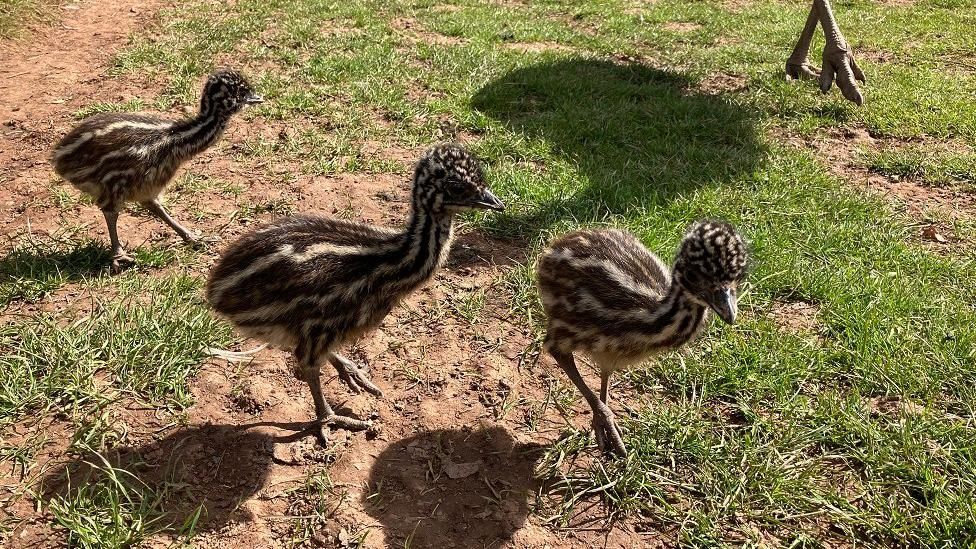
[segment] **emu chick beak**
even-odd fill
[[[475,208],[499,211],[504,210],[505,206],[503,202],[489,190],[487,188],[482,190],[481,194],[472,202],[471,206]]]
[[[723,321],[729,324],[734,324],[737,316],[737,298],[735,290],[731,288],[721,288],[714,293],[710,302],[711,307]]]
[[[245,99],[245,104],[251,105],[255,104],[259,104],[264,102],[264,98],[260,95],[254,94],[250,94]]]

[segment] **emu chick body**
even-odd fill
[[[242,333],[286,349],[295,349],[299,358],[320,355],[378,326],[394,306],[404,297],[427,281],[446,258],[452,237],[450,223],[413,228],[428,234],[404,233],[347,221],[309,215],[293,217],[242,237],[224,252],[222,259],[212,271],[208,294],[211,305],[235,324]]]
[[[292,351],[296,362],[295,376],[309,384],[315,404],[320,440],[326,440],[329,425],[353,429],[366,429],[369,423],[335,414],[322,395],[319,374],[320,364],[327,360],[336,368],[341,378],[353,391],[361,388],[378,395],[380,391],[359,367],[335,351],[337,347],[377,327],[398,302],[432,278],[449,254],[454,216],[458,211],[475,208],[502,209],[502,203],[485,187],[479,163],[466,151],[457,146],[439,146],[426,153],[415,168],[411,217],[402,232],[352,222],[308,215],[284,219],[242,237],[226,250],[211,274],[206,293],[211,306],[237,326],[242,333]]]
[[[573,232],[556,239],[541,255],[537,264],[537,280],[548,322],[544,346],[581,392],[593,410],[593,425],[600,447],[622,454],[627,453],[608,405],[609,379],[613,372],[641,363],[654,354],[678,348],[693,338],[702,328],[712,308],[727,322],[735,321],[735,289],[745,270],[745,250],[741,240],[730,226],[719,223],[699,223],[685,236],[674,269],[670,269],[629,232],[610,229]],[[601,388],[599,397],[587,386],[576,368],[574,355],[577,351],[589,355],[600,371]]]

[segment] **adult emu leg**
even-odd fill
[[[860,106],[863,102],[863,96],[857,82],[865,83],[865,75],[857,65],[852,52],[837,23],[828,0],[814,0],[806,22],[792,53],[786,63],[786,74],[788,79],[819,79],[821,91],[826,93],[835,81],[845,98]],[[826,42],[823,54],[823,69],[819,70],[808,62],[808,56],[812,38],[818,22],[822,26],[825,36]]]

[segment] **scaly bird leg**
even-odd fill
[[[312,393],[317,418],[313,425],[317,428],[316,435],[322,445],[326,446],[331,426],[352,431],[366,430],[372,427],[372,423],[345,416],[337,415],[325,400],[322,392],[319,369],[317,365],[304,364],[300,361],[300,366],[296,370],[296,376],[307,383]]]
[[[205,242],[216,241],[216,239],[204,239],[188,230],[170,216],[168,212],[156,198],[141,203],[144,208],[169,226],[187,243],[196,247],[202,246]]]
[[[106,222],[111,244],[112,258],[111,271],[114,275],[134,264],[134,258],[127,253],[123,248],[119,239],[117,229],[118,211],[113,211],[103,210],[102,212]]]
[[[813,0],[804,28],[786,64],[786,74],[789,79],[819,78],[821,91],[825,93],[829,90],[836,77],[837,84],[845,98],[860,106],[863,102],[863,97],[856,81],[865,82],[865,76],[855,61],[850,48],[842,34],[834,16],[828,0]],[[823,57],[823,70],[819,71],[809,63],[808,56],[813,35],[819,21],[824,30],[826,41]]]
[[[830,88],[836,76],[836,82],[845,97],[859,106],[863,104],[863,97],[856,81],[863,83],[867,80],[863,73],[856,63],[849,45],[842,34],[833,14],[828,0],[814,0],[814,5],[819,13],[821,25],[825,34],[826,43],[823,55],[823,65],[820,77],[820,89],[825,94]]]
[[[329,362],[334,366],[340,378],[353,392],[358,393],[364,390],[375,396],[382,396],[382,392],[370,379],[364,369],[342,355],[337,353],[329,353]]]
[[[812,5],[804,27],[790,57],[787,59],[785,71],[788,79],[798,80],[799,79],[815,79],[820,77],[820,71],[809,63],[809,52],[813,35],[819,21],[816,5]]]
[[[594,430],[599,447],[604,451],[610,453],[615,453],[622,457],[627,455],[626,447],[623,442],[621,433],[615,422],[613,414],[609,407],[588,387],[577,369],[573,355],[550,350],[550,353],[559,365],[578,389],[591,407],[593,414],[592,426]],[[601,389],[601,394],[606,391],[605,384]]]
[[[600,399],[602,403],[607,405],[609,404],[608,400],[609,380],[611,373],[610,371],[605,371],[601,369],[600,376],[601,374],[601,384]]]

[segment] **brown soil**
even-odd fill
[[[918,142],[907,143],[891,138],[879,138],[871,135],[864,128],[831,128],[810,139],[777,134],[777,138],[787,141],[798,147],[811,150],[826,163],[832,173],[850,182],[853,186],[864,189],[886,199],[892,200],[918,222],[917,240],[935,251],[943,251],[949,243],[961,241],[951,232],[951,221],[971,219],[976,215],[976,194],[955,188],[932,186],[915,179],[893,178],[870,172],[857,158],[861,150],[888,150],[907,145],[918,145]],[[966,147],[962,145],[932,140],[930,145],[925,138],[918,141],[934,148],[951,149]]]
[[[412,42],[424,43],[430,45],[455,45],[463,43],[463,39],[456,37],[452,37],[428,30],[422,27],[419,22],[408,18],[396,18],[391,22],[391,26]]]
[[[817,332],[820,307],[816,304],[803,301],[777,301],[773,303],[771,314],[778,326],[787,331],[799,334],[813,334]]]
[[[865,410],[872,416],[886,416],[896,418],[900,416],[914,416],[923,414],[926,407],[910,400],[904,400],[896,396],[877,396],[875,397],[865,397],[862,404]]]
[[[697,91],[706,95],[718,95],[731,92],[737,92],[746,89],[748,82],[748,78],[742,75],[721,72],[710,74],[701,79],[697,86]]]
[[[668,22],[662,25],[664,29],[672,32],[685,33],[693,32],[702,28],[701,24],[690,22]]]
[[[562,52],[572,52],[574,48],[554,42],[509,42],[505,44],[505,47],[527,53],[538,53],[547,51]]]
[[[384,397],[350,393],[325,366],[325,395],[339,410],[375,420],[378,434],[334,432],[329,448],[322,449],[300,428],[314,410],[307,386],[291,377],[288,353],[266,349],[244,366],[215,361],[205,364],[191,386],[196,404],[178,417],[124,400],[107,412],[121,439],[105,458],[128,469],[147,486],[168,491],[162,503],[168,518],[179,525],[203,505],[195,547],[285,547],[295,537],[317,547],[346,547],[363,533],[368,547],[474,547],[627,547],[660,545],[660,533],[636,532],[625,520],[609,530],[555,531],[530,511],[539,482],[532,473],[541,448],[559,436],[567,424],[547,401],[552,365],[534,360],[531,331],[511,317],[502,279],[508,269],[528,261],[524,247],[471,233],[460,235],[450,262],[433,283],[391,314],[382,327],[346,351],[349,357],[368,366]],[[75,122],[72,113],[93,102],[155,97],[161,86],[134,73],[111,78],[105,71],[113,53],[125,46],[127,36],[145,26],[167,0],[90,0],[63,12],[60,24],[37,29],[23,42],[0,43],[0,231],[11,236],[27,230],[41,234],[75,226],[105,242],[102,217],[93,206],[78,202],[58,207],[51,190],[57,184],[74,197],[78,192],[55,179],[47,160],[52,143]],[[186,165],[183,172],[243,188],[240,196],[218,190],[170,192],[172,214],[195,230],[222,236],[224,244],[274,212],[240,213],[256,205],[323,213],[391,225],[404,219],[410,164],[419,152],[364,142],[363,153],[380,155],[404,167],[396,174],[307,175],[300,166],[237,154],[249,140],[289,139],[290,125],[251,115],[237,119],[217,146]],[[94,457],[66,453],[72,429],[64,417],[29,419],[0,432],[5,444],[39,444],[29,471],[5,467],[0,473],[0,521],[13,529],[5,539],[8,547],[61,547],[66,543],[45,505],[49,495],[66,493],[66,471],[75,487],[89,472],[84,462]],[[120,234],[129,245],[178,245],[176,237],[156,219],[130,213],[120,219]],[[35,307],[60,310],[87,297],[69,284]],[[186,269],[203,277],[222,245],[216,245]],[[587,407],[578,399],[573,422],[582,429],[588,425]],[[309,494],[309,478],[323,478],[323,493]],[[404,25],[407,36],[429,39],[423,31]],[[165,546],[172,540],[158,535],[147,546]],[[469,307],[483,295],[483,307]],[[38,489],[39,502],[27,488]]]

